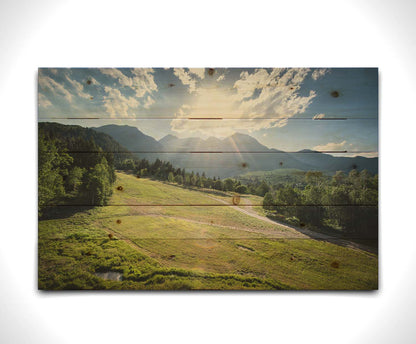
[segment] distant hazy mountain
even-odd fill
[[[179,139],[178,137],[169,134],[158,141],[163,146],[162,151],[193,151],[198,150],[204,146],[204,140],[194,137]]]
[[[102,132],[111,136],[123,146],[129,150],[133,152],[141,151],[152,152],[159,152],[163,150],[163,146],[156,140],[152,137],[144,134],[135,127],[130,126],[126,125],[121,126],[117,125],[105,125],[105,126],[94,128],[97,131]]]
[[[168,135],[157,141],[151,137],[144,134],[135,127],[111,125],[94,128],[111,136],[122,145],[142,158],[153,160],[157,158],[170,162],[176,167],[180,167],[190,171],[205,173],[210,176],[226,177],[239,175],[251,171],[267,171],[281,168],[288,169],[292,168],[305,171],[312,170],[318,170],[330,173],[340,170],[347,172],[355,168],[359,170],[366,169],[373,173],[378,173],[378,158],[352,157],[337,157],[305,149],[295,153],[288,153],[275,149],[271,149],[261,144],[254,138],[249,135],[238,133],[221,140],[212,136],[205,140],[197,137],[185,138],[179,138],[173,135]]]
[[[269,148],[261,144],[255,139],[247,134],[236,133],[222,140],[214,137],[210,137],[205,140],[203,139],[193,137],[189,138],[179,138],[170,134],[158,141],[163,145],[165,151],[208,151],[210,152],[215,151],[226,152],[243,151],[247,152],[258,151],[269,151]]]
[[[231,136],[226,138],[222,141],[224,146],[224,149],[233,151],[237,150],[247,152],[270,151],[269,148],[261,144],[255,139],[251,136],[239,133],[236,133]]]

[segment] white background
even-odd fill
[[[414,208],[415,204],[414,121],[416,41],[415,6],[413,1],[231,1],[122,1],[32,1],[13,0],[0,2],[0,138],[1,142],[0,343],[104,343],[127,342],[195,343],[415,343],[416,273]],[[66,293],[37,291],[36,110],[36,67],[142,67],[146,66],[205,67],[288,66],[329,67],[380,67],[380,171],[381,190],[380,291],[374,292],[174,293],[117,292],[88,292]]]

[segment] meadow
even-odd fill
[[[71,289],[140,289],[163,290],[212,289],[216,290],[237,289],[296,289],[369,290],[378,288],[378,255],[362,249],[339,245],[331,241],[314,239],[288,226],[276,223],[264,217],[264,211],[260,205],[263,197],[248,195],[242,196],[238,205],[233,204],[233,194],[214,190],[191,188],[117,172],[112,196],[107,206],[94,207],[86,206],[50,206],[44,217],[39,220],[39,288],[48,290]],[[99,273],[117,272],[122,277],[118,280],[104,279]]]

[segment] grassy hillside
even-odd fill
[[[109,206],[92,208],[61,207],[50,214],[56,214],[54,218],[39,221],[39,289],[282,289],[376,289],[378,284],[378,259],[376,255],[359,250],[311,239],[292,229],[266,221],[252,207],[244,207],[245,213],[223,203],[231,204],[231,194],[192,190],[148,179],[117,173],[117,179]],[[122,280],[105,280],[96,274],[109,271],[122,273]],[[242,203],[257,203],[254,195],[242,199]],[[123,191],[115,190],[121,184]]]

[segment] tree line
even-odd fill
[[[41,215],[45,207],[49,205],[58,204],[69,200],[73,203],[78,203],[94,205],[105,205],[112,192],[112,185],[116,178],[113,164],[114,160],[111,154],[106,153],[91,140],[77,139],[77,145],[91,152],[95,150],[97,153],[71,153],[63,140],[53,139],[48,138],[43,132],[39,132],[38,145],[38,193],[39,215]]]
[[[117,165],[117,169],[124,170],[129,170],[135,173],[139,177],[150,177],[157,180],[166,181],[180,185],[212,189],[222,191],[229,191],[241,194],[249,194],[258,195],[263,197],[270,189],[270,186],[264,181],[252,181],[247,183],[237,178],[228,178],[222,179],[219,177],[207,177],[205,172],[200,173],[192,171],[190,172],[180,168],[175,168],[171,163],[157,159],[153,163],[145,159],[137,160],[139,159],[129,158],[131,159],[126,159],[119,165]]]
[[[148,177],[162,181],[166,181],[180,185],[192,187],[207,188],[222,191],[234,191],[243,194],[248,193],[247,187],[237,180],[232,178],[228,178],[223,180],[219,177],[207,177],[204,171],[201,173],[192,171],[190,172],[183,168],[176,168],[169,162],[156,159],[153,163],[146,159],[140,159],[129,158],[131,159],[126,159],[119,165],[115,168],[122,170],[126,170],[134,172],[139,177]]]
[[[366,170],[359,172],[355,169],[350,171],[348,175],[341,171],[336,172],[331,178],[325,177],[321,172],[311,171],[306,173],[304,183],[294,185],[286,184],[278,184],[266,193],[263,200],[263,207],[273,217],[297,225],[307,225],[318,228],[335,228],[350,236],[361,238],[368,238],[375,239],[378,235],[378,175],[372,175]]]

